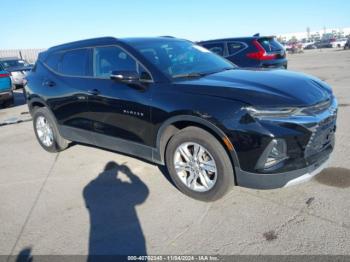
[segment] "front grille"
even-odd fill
[[[335,125],[336,115],[331,115],[320,122],[311,129],[311,128],[308,130],[312,130],[312,134],[310,137],[308,144],[306,145],[305,152],[305,158],[308,158],[322,151],[328,147],[330,145],[334,143],[334,135],[336,127]]]
[[[323,115],[326,114],[328,115],[325,117],[316,124],[310,126],[304,125],[312,133],[306,146],[304,156],[308,158],[319,153],[327,148],[334,143],[334,135],[336,128],[337,108],[336,103],[337,102],[331,99],[328,99],[317,104],[303,109],[303,112],[308,114],[317,116],[319,114]]]

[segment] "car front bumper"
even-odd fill
[[[272,189],[284,187],[288,187],[294,185],[307,181],[321,172],[327,165],[332,148],[322,154],[324,155],[318,159],[318,161],[304,168],[299,169],[280,173],[266,174],[256,173],[252,173],[244,171],[238,168],[235,169],[236,175],[237,185],[250,188],[259,189]]]
[[[330,156],[334,148],[337,112],[337,99],[333,98],[328,108],[320,113],[298,117],[278,119],[262,120],[249,123],[250,128],[259,132],[253,133],[251,130],[243,135],[241,134],[232,142],[236,147],[239,164],[235,166],[235,173],[237,185],[251,188],[264,189],[278,188],[295,184],[309,179],[320,171],[320,169]],[[276,138],[286,141],[286,158],[283,158],[272,167],[265,167],[259,163],[267,163],[268,155],[263,153],[266,151],[270,152],[269,146],[271,140]]]

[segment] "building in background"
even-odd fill
[[[23,59],[30,63],[35,63],[36,60],[39,53],[45,49],[5,49],[1,50],[0,48],[0,57],[16,57],[22,59]]]
[[[292,40],[301,41],[317,41],[322,39],[341,38],[347,37],[350,36],[350,27],[344,28],[336,28],[328,29],[324,27],[325,28],[316,31],[312,31],[308,26],[305,32],[299,32],[289,33],[278,35],[278,39],[282,42],[287,42]]]

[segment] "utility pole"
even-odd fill
[[[307,35],[307,39],[310,40],[310,27],[307,27],[306,29]]]

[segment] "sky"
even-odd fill
[[[344,0],[224,0],[118,0],[11,0],[0,0],[1,18],[0,49],[25,48],[47,48],[51,46],[71,41],[102,36],[129,37],[170,35],[195,41],[226,37],[249,36],[258,32],[264,35],[277,35],[285,33],[306,31],[306,27],[310,27],[311,31],[327,28],[350,27],[350,0]]]

